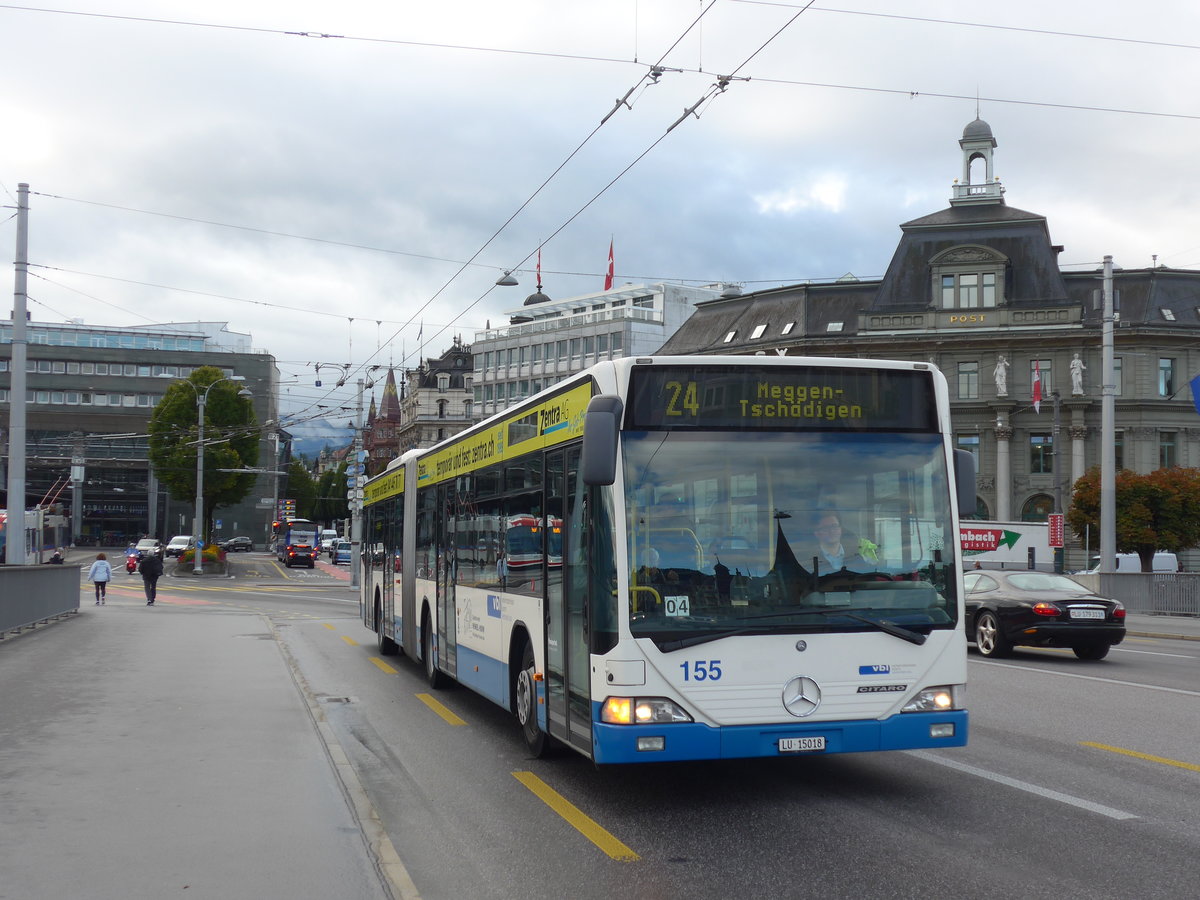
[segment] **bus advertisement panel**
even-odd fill
[[[367,504],[368,533],[385,534],[413,566],[390,615],[375,614],[387,573],[370,571],[363,580],[363,622],[421,662],[432,685],[453,679],[512,710],[533,753],[558,742],[603,763],[794,755],[962,745],[967,741],[966,671],[957,504],[975,490],[969,456],[952,451],[945,378],[925,363],[757,357],[665,357],[606,362],[428,451],[417,451],[408,466],[404,528],[388,531],[369,524],[388,517],[389,499]]]

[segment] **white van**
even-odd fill
[[[1157,551],[1154,556],[1152,562],[1152,573],[1174,573],[1180,570],[1177,556],[1174,552]],[[1117,573],[1141,573],[1141,560],[1137,553],[1117,553],[1115,557],[1116,569]],[[1088,568],[1083,574],[1098,574],[1100,570],[1100,555],[1091,557]]]
[[[319,533],[318,540],[318,546],[321,553],[332,553],[334,545],[339,539],[339,535],[337,531],[333,529],[324,529]]]

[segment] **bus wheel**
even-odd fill
[[[437,689],[445,686],[446,680],[444,674],[437,669],[434,660],[432,630],[428,615],[423,618],[422,635],[422,655],[427,682],[432,688]]]
[[[537,719],[537,703],[536,684],[534,680],[535,668],[535,660],[532,645],[526,642],[522,657],[521,668],[517,674],[515,695],[516,715],[521,727],[524,739],[531,756],[540,757],[545,753],[547,741],[545,733],[541,731]]]
[[[384,632],[382,617],[381,606],[378,598],[376,598],[374,609],[374,621],[378,639],[378,647],[380,655],[384,656],[395,655],[398,650],[398,644],[391,638],[386,636]]]

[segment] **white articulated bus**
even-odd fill
[[[420,663],[434,688],[451,678],[514,712],[530,750],[537,755],[553,742],[568,746],[602,764],[830,753],[964,745],[968,723],[963,694],[967,671],[957,507],[975,502],[973,458],[952,448],[945,377],[929,363],[774,357],[651,357],[602,362],[430,449],[409,451],[366,485],[360,611],[384,654],[401,650]]]

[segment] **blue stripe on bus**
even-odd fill
[[[562,421],[544,429],[543,434],[549,434],[568,427],[571,423],[568,421]]]
[[[505,708],[509,706],[509,679],[508,665],[459,643],[457,647],[457,681]],[[539,713],[544,709],[544,704],[539,707]]]
[[[968,713],[964,710],[945,713],[916,713],[898,714],[883,720],[817,722],[801,724],[776,724],[760,726],[731,726],[719,728],[701,724],[666,724],[658,726],[625,726],[605,724],[598,721],[599,705],[595,704],[596,721],[592,722],[594,759],[597,764],[613,764],[737,758],[806,756],[869,751],[965,746],[968,738]],[[826,740],[826,750],[807,753],[779,753],[779,738],[823,736]],[[663,751],[637,751],[637,737],[662,736],[666,742]],[[954,723],[954,736],[949,738],[930,738],[929,726],[936,723]]]

